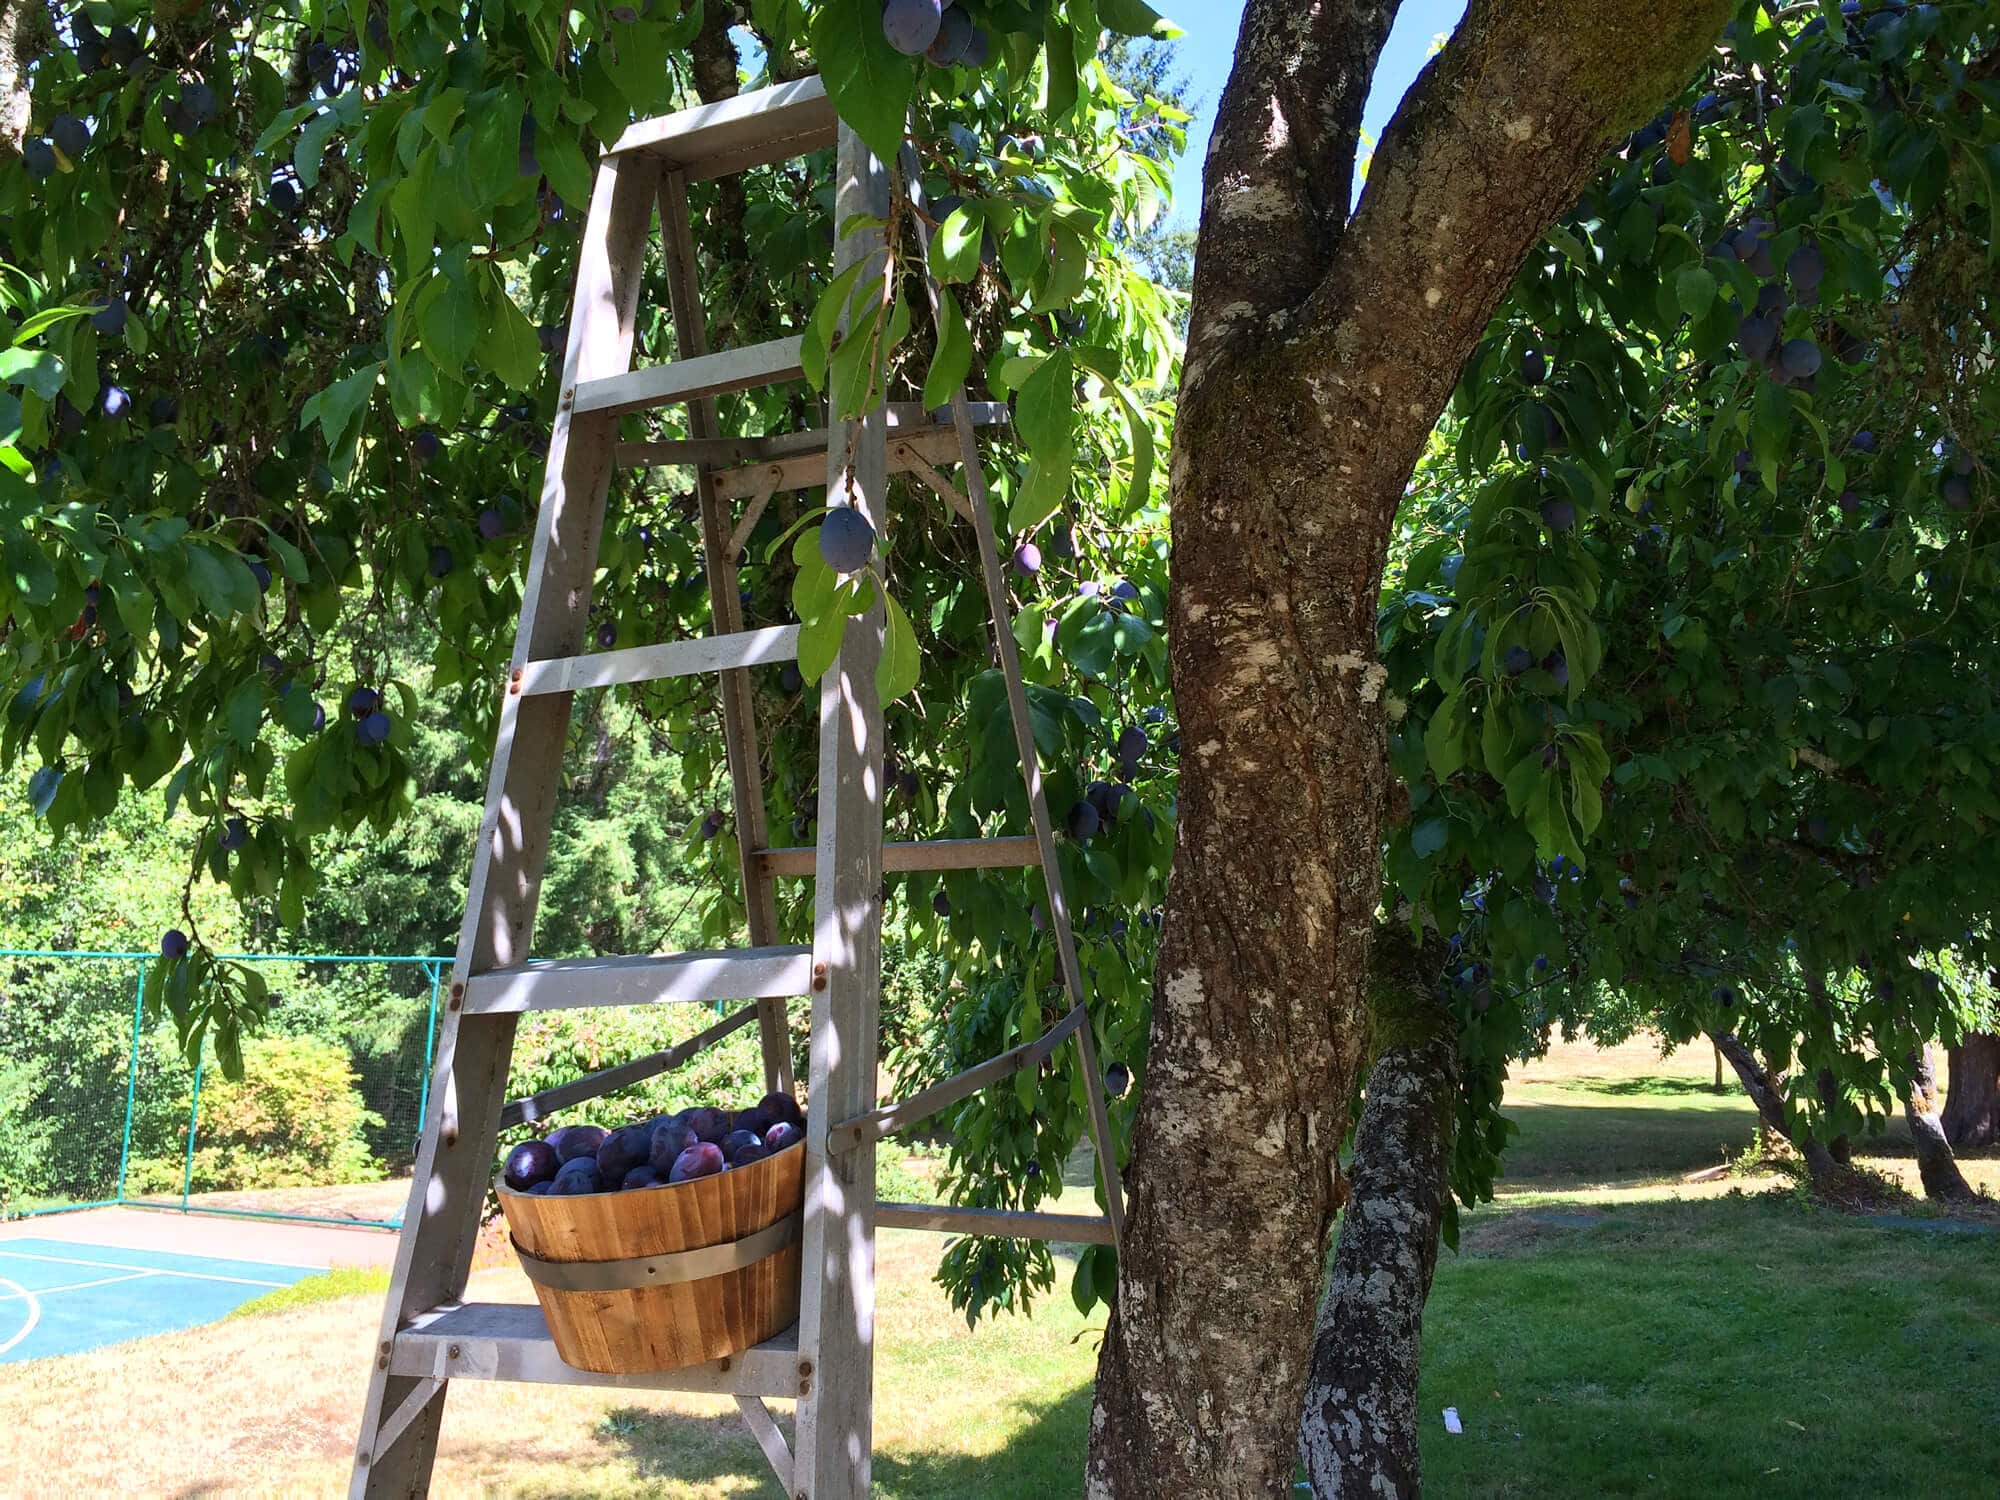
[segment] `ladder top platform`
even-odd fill
[[[638,122],[629,127],[611,149],[615,154],[642,153],[660,159],[693,180],[707,180],[836,146],[838,119],[819,76],[810,76]]]

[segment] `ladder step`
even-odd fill
[[[828,1149],[843,1152],[906,1129],[963,1098],[1028,1068],[1037,1068],[1088,1019],[1083,1005],[1077,1005],[1057,1024],[1035,1041],[1022,1043],[914,1095],[839,1122],[829,1130]]]
[[[724,1360],[673,1371],[630,1374],[608,1374],[575,1369],[557,1355],[540,1307],[534,1304],[468,1303],[449,1305],[421,1315],[394,1337],[389,1373],[417,1378],[494,1380],[582,1386],[598,1386],[797,1398],[802,1393],[796,1325],[762,1344]]]
[[[671,465],[704,465],[714,467],[734,463],[755,465],[784,458],[811,457],[823,461],[829,441],[827,429],[813,428],[761,437],[696,438],[619,442],[614,455],[619,467],[645,467]],[[891,442],[942,436],[956,438],[949,410],[935,413],[916,402],[895,402],[883,407]],[[1012,415],[1004,402],[972,402],[967,404],[974,427],[1006,425]]]
[[[467,1014],[509,1014],[555,1009],[720,1001],[800,996],[810,993],[812,949],[804,944],[700,951],[654,956],[622,956],[531,962],[470,976],[462,1003]]]
[[[1064,1243],[1115,1244],[1111,1223],[1106,1217],[943,1205],[876,1202],[875,1215],[877,1226],[963,1235],[1023,1238]]]
[[[573,406],[575,414],[598,412],[620,413],[696,400],[802,378],[801,337],[793,337],[679,359],[668,363],[577,383]]]
[[[565,692],[663,679],[714,671],[742,668],[796,659],[799,626],[787,625],[686,640],[681,640],[578,656],[529,662],[519,669],[513,689],[523,695]]]
[[[1041,864],[1037,839],[1026,836],[884,843],[882,852],[884,873],[906,873],[937,870],[1027,867]],[[756,855],[761,875],[768,876],[811,876],[815,873],[817,850],[812,847],[780,847],[761,851]]]
[[[635,123],[627,129],[612,148],[616,153],[641,152],[662,159],[692,180],[704,180],[836,145],[837,118],[821,79],[815,75]]]

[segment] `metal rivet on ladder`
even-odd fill
[[[449,1360],[456,1361],[462,1357],[462,1347],[456,1344],[452,1344],[447,1347],[447,1356]]]
[[[460,1009],[463,999],[465,987],[463,982],[455,981],[451,988],[448,1009],[455,1011]]]
[[[815,992],[824,991],[827,986],[827,966],[823,961],[814,965],[812,980],[812,987]]]
[[[510,683],[509,690],[510,694],[518,695],[521,690],[521,683],[523,675],[523,668],[515,667],[510,674]]]

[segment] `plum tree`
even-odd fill
[[[883,385],[910,402],[963,376],[1018,417],[987,459],[1009,536],[1075,517],[1081,575],[1129,583],[1110,596],[1036,599],[1021,620],[1031,705],[1059,808],[1092,778],[1130,783],[1089,848],[1063,847],[1071,892],[1100,915],[1084,938],[1105,1051],[1137,1058],[1156,1012],[1164,1049],[1113,1115],[1132,1162],[1133,1226],[1120,1260],[1093,1246],[1071,1279],[1086,1304],[1126,1277],[1140,1293],[1108,1329],[1092,1484],[1111,1494],[1278,1488],[1284,1480],[1332,1180],[1302,1145],[1222,1182],[1157,1147],[1186,1118],[1281,1116],[1321,1143],[1343,1135],[1369,921],[1341,905],[1377,857],[1380,716],[1368,615],[1396,498],[1493,301],[1609,131],[1666,94],[1714,8],[1475,11],[1386,132],[1354,214],[1354,140],[1387,11],[1253,0],[1216,131],[1215,188],[1192,308],[1134,271],[1123,250],[1158,220],[1181,118],[1120,88],[1096,62],[1100,28],[1164,30],[1140,2],[945,6],[925,62],[890,47],[876,0],[771,0],[746,18],[770,78],[817,68],[842,114],[888,159],[913,131],[928,198],[960,197],[930,240],[973,358],[932,373],[896,330],[930,328],[908,203],[882,308]],[[570,8],[553,34],[542,6],[498,0],[470,12],[415,6],[356,8],[354,25],[316,10],[185,7],[145,19],[145,35],[114,31],[96,73],[59,49],[24,80],[38,121],[66,111],[98,123],[87,157],[53,183],[0,171],[0,215],[28,275],[9,320],[101,301],[116,266],[135,316],[115,348],[76,316],[41,333],[80,416],[105,380],[185,397],[173,432],[82,425],[26,381],[5,526],[6,703],[38,672],[61,688],[7,712],[5,748],[54,772],[51,827],[89,823],[120,788],[161,789],[176,812],[211,824],[225,806],[264,803],[228,878],[296,926],[313,894],[316,849],[330,830],[395,827],[418,780],[396,737],[362,753],[343,725],[306,729],[307,697],[367,681],[411,725],[420,692],[488,731],[528,554],[524,507],[495,538],[474,530],[483,496],[534,493],[559,379],[551,366],[596,151],[635,117],[736,90],[735,7]],[[963,553],[937,506],[897,493],[894,574],[926,666],[923,710],[893,710],[887,731],[925,775],[892,812],[918,838],[1025,829],[1018,763]],[[925,1066],[1002,1051],[1059,1003],[1023,871],[975,871],[912,882],[917,936],[950,957],[966,1020]],[[695,188],[706,285],[744,343],[809,327],[834,225],[774,172]],[[689,634],[709,608],[671,488],[622,473],[590,602],[653,639]],[[993,1207],[1034,1207],[1083,1127],[1073,1062],[1040,1075],[1038,1096],[967,1102],[953,1191]],[[1123,776],[1107,731],[1168,694],[1167,489],[1176,492],[1175,712],[1158,743],[1228,744],[1227,725],[1256,722],[1270,762],[1354,771],[1356,785],[1276,789],[1226,756],[1190,757],[1178,789],[1162,752]],[[1041,1247],[953,1244],[943,1274],[968,1307],[1020,1306],[1054,1271]],[[697,787],[720,775],[709,699],[664,683],[642,695]],[[764,554],[805,512],[781,499],[751,547],[764,622],[775,623],[816,551]],[[419,685],[402,679],[366,622],[396,608],[420,612],[441,642]],[[772,735],[773,822],[810,805],[809,735]],[[796,427],[796,391],[730,397],[734,432]],[[1590,441],[1567,407],[1568,349],[1546,339],[1555,372],[1545,443]],[[1227,1341],[1200,1330],[1244,1275],[1280,1292],[1247,1308]],[[1211,1048],[1267,1093],[1237,1100],[1176,1050]],[[217,121],[189,133],[165,113],[193,79],[216,92]],[[1411,232],[1396,203],[1450,204],[1451,233]],[[298,689],[279,699],[256,668],[267,648],[298,664]],[[1275,1005],[1274,1025],[1221,1036],[1211,1020]],[[1184,860],[1165,930],[1150,920],[1177,846]],[[1209,1249],[1164,1234],[1156,1205],[1173,1202]],[[121,681],[136,693],[127,716],[82,711]],[[670,358],[671,331],[647,321],[636,358]],[[72,639],[89,583],[105,588],[95,629]],[[1196,352],[1180,385],[1175,330],[1187,313]],[[740,914],[725,894],[698,919],[719,934]],[[442,587],[424,569],[441,541],[459,561]],[[290,217],[264,201],[271,181],[298,185]],[[1268,920],[1302,902],[1309,942]],[[1250,967],[1220,934],[1259,932]],[[1337,474],[1321,433],[1346,433]],[[214,278],[218,244],[244,274]],[[1166,409],[1179,384],[1171,474]],[[932,922],[921,895],[956,897]]]
[[[1875,52],[1784,17],[1777,27],[1740,26],[1696,85],[1718,98],[1670,182],[1657,183],[1637,135],[1611,158],[1519,278],[1465,370],[1432,456],[1419,471],[1379,623],[1392,710],[1391,760],[1409,797],[1389,831],[1384,908],[1411,912],[1439,946],[1391,987],[1445,1007],[1457,1079],[1399,1050],[1379,1094],[1409,1101],[1399,1129],[1419,1132],[1453,1093],[1458,1124],[1433,1168],[1466,1206],[1490,1194],[1506,1065],[1560,1019],[1612,1038],[1651,1024],[1678,1042],[1714,1035],[1769,1121],[1798,1141],[1815,1176],[1838,1168],[1827,1143],[1920,1106],[1923,1044],[1976,1021],[1969,980],[1988,961],[1999,864],[1975,829],[2000,808],[1991,762],[1955,750],[1996,708],[1978,645],[2000,624],[1986,479],[1975,472],[1962,513],[1941,493],[1940,458],[1987,444],[2000,421],[1995,389],[1952,354],[1950,330],[1991,317],[1991,286],[1944,270],[1989,255],[1989,193],[1891,158],[1902,130],[1928,131],[1943,157],[1988,150],[2000,97],[1978,85],[1976,108],[1952,104],[1974,34],[1940,14],[1912,15]],[[1559,405],[1592,440],[1555,464],[1527,464],[1504,446],[1524,391],[1510,377],[1522,348],[1552,346],[1618,384],[1615,400],[1571,388]],[[1326,1416],[1392,1408],[1414,1390],[1415,1364],[1383,1367],[1369,1307],[1329,1303],[1313,1388],[1349,1392]],[[1452,1233],[1453,1196],[1383,1153],[1356,1190],[1383,1200],[1349,1224],[1397,1222]],[[1501,649],[1524,626],[1565,663],[1561,696],[1527,701]],[[1394,1452],[1309,1446],[1345,1484],[1407,1470],[1415,1430],[1405,1422]],[[1538,535],[1521,510],[1553,489],[1578,505],[1573,534]],[[1419,1324],[1427,1273],[1396,1294],[1402,1328]],[[1439,978],[1489,964],[1492,1003]],[[1757,78],[1788,75],[1782,105],[1767,110]],[[1393,1250],[1414,1265],[1435,1252],[1420,1234]],[[1778,362],[1792,341],[1810,341],[1814,361]],[[1949,1188],[1948,1162],[1931,1155],[1923,1176]],[[1799,170],[1769,171],[1785,141]]]

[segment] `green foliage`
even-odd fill
[[[242,1079],[230,1079],[218,1069],[203,1070],[190,1187],[193,1192],[356,1183],[376,1179],[383,1175],[370,1150],[365,1130],[382,1122],[364,1107],[345,1051],[315,1039],[271,1037],[246,1041]],[[128,1190],[136,1194],[178,1190],[186,1164],[183,1156],[135,1160],[128,1171]]]
[[[1802,1126],[1845,1130],[1888,1111],[1910,1047],[1964,1025],[1992,956],[2000,708],[1989,653],[2000,626],[2000,389],[1957,345],[1992,339],[1993,163],[2000,160],[2000,86],[1967,70],[1982,43],[1972,11],[1788,12],[1778,24],[1750,5],[1684,100],[1625,144],[1523,272],[1465,373],[1435,453],[1420,470],[1381,616],[1395,766],[1409,790],[1410,814],[1387,841],[1391,895],[1453,937],[1450,973],[1470,1060],[1455,1181],[1466,1202],[1487,1194],[1504,1129],[1495,1111],[1505,1063],[1554,1018],[1587,1017],[1605,989],[1614,1030],[1642,1014],[1676,1040],[1731,1027],[1779,1069],[1832,1070],[1846,1088],[1830,1110],[1808,1089],[1791,1102]]]
[[[280,15],[211,8],[149,15],[139,63],[97,67],[90,47],[56,49],[32,74],[31,131],[68,111],[94,122],[88,151],[52,178],[0,167],[6,336],[26,349],[0,376],[21,414],[0,436],[0,616],[0,768],[20,768],[39,827],[83,843],[137,793],[161,793],[189,873],[134,901],[136,949],[176,926],[193,939],[188,959],[162,962],[148,991],[190,1054],[212,1045],[228,1072],[259,1016],[332,1030],[372,1091],[368,1062],[408,1044],[412,997],[294,985],[275,1006],[259,972],[215,959],[229,945],[435,952],[456,924],[470,845],[558,393],[555,368],[593,156],[632,120],[688,104],[701,7],[571,12],[508,0],[476,11],[313,4]],[[1170,31],[1138,0],[972,5],[990,45],[983,64],[943,68],[882,51],[875,6],[760,0],[746,20],[772,77],[819,69],[845,116],[892,155],[908,121],[923,192],[898,191],[884,283],[863,289],[844,339],[824,320],[828,378],[841,390],[932,402],[963,374],[975,399],[1013,402],[1017,436],[993,430],[986,477],[1011,545],[1038,539],[1050,563],[1015,580],[1036,723],[1058,818],[1094,779],[1133,788],[1104,832],[1064,849],[1106,1052],[1138,1061],[1155,908],[1172,844],[1171,719],[1129,775],[1111,752],[1119,730],[1165,705],[1163,472],[1181,305],[1126,257],[1160,218],[1185,112],[1122,88],[1095,59],[1102,26],[1138,36]],[[887,583],[898,607],[883,682],[899,774],[892,837],[1025,833],[1019,770],[996,694],[975,558],[936,498],[898,481],[874,577],[843,597],[782,539],[807,530],[821,497],[778,495],[751,537],[741,575],[747,624],[818,623],[818,643]],[[652,683],[578,716],[535,946],[545,956],[736,943],[745,923],[712,683]],[[906,951],[932,965],[925,1067],[975,1062],[955,1051],[1043,1025],[1060,992],[1023,874],[950,875],[951,918],[931,914],[936,880],[899,880],[892,922]],[[832,164],[822,156],[691,189],[713,342],[737,346],[801,333],[827,287]],[[592,594],[593,622],[627,643],[712,632],[715,617],[684,472],[655,469],[614,482]],[[976,1184],[1011,1164],[1038,1113],[1042,1155],[1059,1164],[1080,1129],[1076,1077],[1057,1071],[1046,1108],[1026,1088],[965,1106],[959,1180]],[[813,714],[773,669],[755,682],[774,828],[808,842],[816,794]],[[723,432],[758,435],[813,425],[815,402],[777,387],[723,399]],[[935,315],[915,273],[946,198],[959,216],[949,307]],[[635,361],[658,364],[678,354],[658,261],[647,264]],[[571,1033],[546,1039],[549,1071],[613,1051]],[[628,419],[627,437],[687,435],[681,413]],[[804,932],[805,896],[786,890],[783,926]],[[124,320],[64,313],[120,299]],[[105,383],[129,395],[132,415],[109,414]]]

